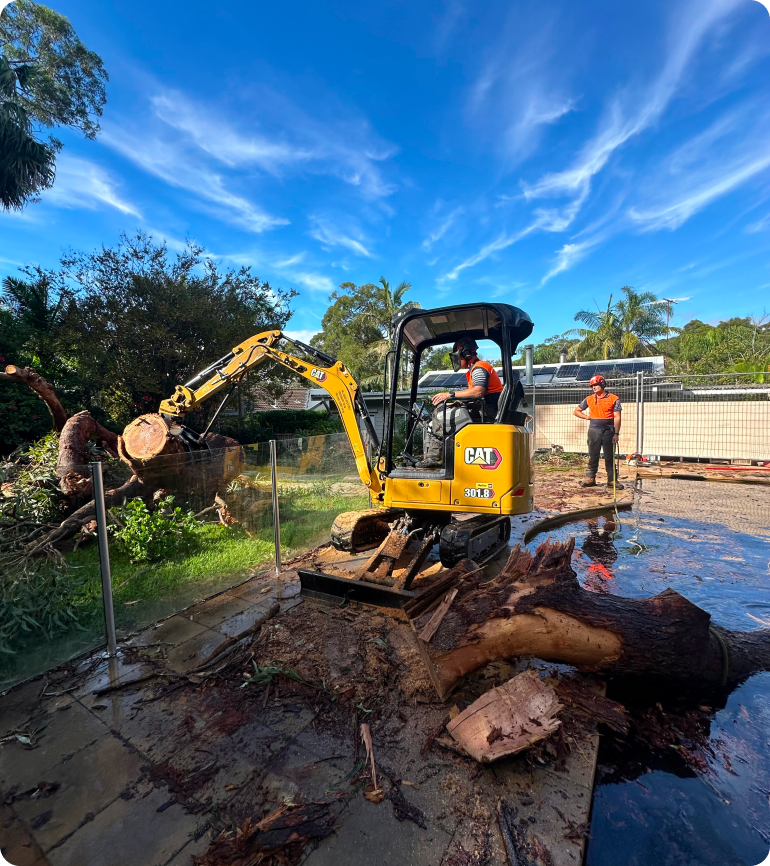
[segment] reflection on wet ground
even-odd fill
[[[586,864],[590,866],[638,866],[758,864],[766,858],[770,849],[770,672],[752,676],[728,696],[700,697],[700,704],[684,703],[681,696],[629,694],[611,686],[610,694],[631,708],[635,722],[628,740],[620,741],[607,734],[602,740]],[[708,502],[700,501],[702,520],[673,516],[669,501],[658,512],[654,495],[636,496],[635,511],[621,514],[619,520],[601,518],[569,525],[550,532],[551,539],[576,538],[573,566],[584,589],[632,597],[651,596],[671,587],[709,612],[715,623],[730,629],[749,631],[770,626],[770,512],[746,523],[747,533],[710,520]],[[736,497],[735,509],[742,505],[736,491],[718,485],[721,508],[725,509],[725,497]]]

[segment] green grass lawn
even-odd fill
[[[110,544],[110,560],[116,622],[119,629],[132,630],[147,625],[247,578],[249,574],[273,561],[274,553],[272,520],[251,538],[239,526],[226,527],[213,523],[198,524],[188,550],[155,563],[132,563],[114,538]],[[24,663],[22,656],[42,643],[61,643],[64,654],[77,636],[76,645],[98,642],[103,632],[100,566],[97,545],[91,544],[65,556],[63,563],[41,562],[27,575],[8,573],[3,576],[4,597],[0,602],[6,609],[0,620],[0,677]],[[328,484],[314,484],[305,489],[281,490],[281,547],[284,560],[327,541],[334,517],[341,512],[368,508],[368,495],[335,495]],[[23,628],[11,628],[21,621]]]

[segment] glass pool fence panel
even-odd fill
[[[3,517],[3,535],[7,545],[0,553],[0,692],[106,643],[100,572],[94,525],[87,525],[82,532],[54,548],[46,543],[61,522],[59,487],[55,479],[29,479],[30,483],[18,478],[8,482],[14,486],[5,488],[1,506]],[[131,475],[130,469],[117,461],[107,461],[104,470],[105,487],[120,487]],[[26,544],[35,543],[40,547],[33,555],[28,555],[30,549],[11,543],[12,524],[38,524],[33,530],[35,537],[25,539]],[[89,465],[71,467],[70,478],[82,477],[85,501],[89,496],[91,472]]]
[[[238,446],[157,457],[142,472],[142,479],[153,492],[150,507],[138,497],[110,509],[110,553],[116,625],[119,637],[183,610],[193,604],[239,584],[258,571],[268,569],[273,557],[272,506],[267,442],[252,446]]]
[[[280,515],[281,553],[283,562],[329,541],[332,523],[339,513],[369,508],[368,490],[360,480],[348,437],[345,433],[277,440],[276,447],[279,511]]]
[[[641,453],[652,459],[746,463],[770,461],[770,373],[726,373],[722,374],[644,377],[642,390],[643,406],[641,417]]]

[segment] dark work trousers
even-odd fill
[[[599,464],[600,450],[603,450],[608,483],[612,483],[615,477],[613,453],[614,447],[612,440],[614,435],[614,427],[589,427],[588,434],[588,464],[586,476],[592,478],[596,477]]]

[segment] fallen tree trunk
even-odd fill
[[[61,432],[67,420],[67,414],[55,393],[50,383],[29,367],[21,368],[15,365],[7,365],[2,378],[23,383],[33,390],[45,403],[52,417],[55,432]]]
[[[101,426],[87,411],[81,411],[67,420],[60,434],[56,472],[60,480],[59,486],[75,508],[93,496],[93,485],[86,466],[92,459],[88,452],[88,443],[93,438],[99,439],[104,449],[113,456],[117,456],[118,435]]]
[[[469,575],[459,581],[457,594],[429,643],[418,636],[428,623],[437,602],[412,622],[418,647],[441,699],[445,699],[467,674],[497,659],[532,656],[548,661],[570,664],[582,671],[614,676],[661,681],[689,689],[701,690],[724,685],[731,687],[753,672],[770,668],[770,630],[743,633],[712,626],[709,614],[670,588],[651,598],[625,598],[583,590],[570,564],[574,541],[564,544],[543,542],[534,555],[516,546],[499,576],[484,584]]]

